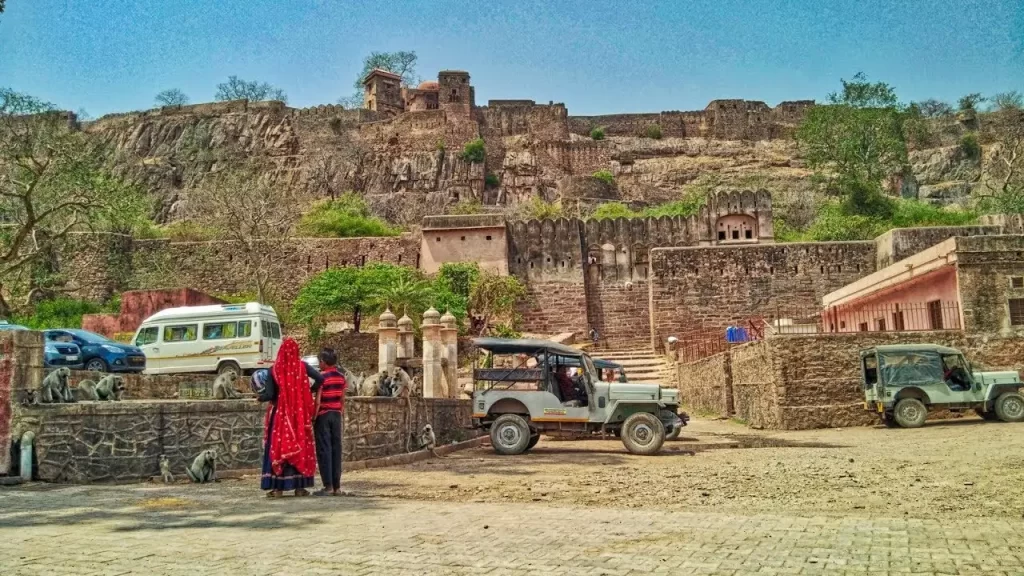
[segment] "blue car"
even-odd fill
[[[119,343],[97,334],[79,329],[52,329],[44,331],[47,343],[61,344],[67,342],[78,346],[81,352],[82,362],[86,370],[100,372],[142,372],[146,366],[146,359],[141,349],[134,346]]]
[[[47,341],[44,347],[44,362],[46,368],[53,368],[66,367],[72,370],[83,370],[84,364],[80,348],[75,344],[71,342]]]

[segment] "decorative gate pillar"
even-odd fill
[[[391,374],[396,366],[397,352],[397,344],[398,330],[396,324],[396,317],[388,308],[379,316],[378,339],[378,371]]]
[[[440,315],[437,310],[432,307],[424,313],[421,328],[423,339],[423,359],[422,363],[423,377],[423,398],[440,398],[447,397],[448,393],[445,386],[442,364],[443,344],[441,340],[441,326],[439,322]]]
[[[458,386],[458,348],[457,341],[458,337],[457,320],[449,311],[440,317],[441,329],[441,341],[443,346],[442,365],[445,377],[448,394],[449,398],[459,398],[460,390]]]
[[[398,320],[397,325],[398,330],[397,351],[397,358],[402,359],[412,359],[414,356],[414,342],[413,321],[406,314]]]

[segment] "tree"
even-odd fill
[[[879,183],[888,175],[902,171],[908,162],[904,126],[907,114],[898,103],[893,89],[883,82],[871,83],[859,73],[851,82],[843,81],[843,92],[829,95],[829,104],[811,108],[797,130],[797,140],[809,166],[841,189],[845,186],[857,181],[873,185]]]
[[[156,104],[161,107],[172,106],[183,106],[189,104],[189,98],[184,92],[175,88],[173,89],[169,89],[159,92],[155,97]]]
[[[6,89],[0,89],[0,234],[0,316],[10,315],[10,307],[3,296],[3,290],[19,284],[27,292],[26,304],[58,291],[74,290],[65,286],[68,279],[60,276],[56,258],[63,251],[69,234],[84,231],[128,232],[146,220],[147,203],[144,194],[136,187],[113,176],[107,168],[107,150],[96,141],[86,138],[78,129],[74,116],[38,99]]]
[[[230,76],[226,82],[218,84],[215,99],[219,101],[242,100],[256,101],[277,100],[287,103],[287,96],[284,91],[264,82],[242,80],[236,76]]]
[[[507,324],[516,325],[515,306],[526,297],[526,288],[515,276],[502,276],[486,271],[482,271],[471,287],[469,301],[469,310],[474,332],[483,335],[499,320],[507,320]]]
[[[390,286],[414,280],[418,274],[413,268],[377,263],[360,267],[331,268],[313,277],[302,286],[292,308],[295,317],[312,329],[317,329],[331,317],[340,314],[350,314],[355,332],[359,332],[363,315],[381,310],[386,303],[382,297]]]
[[[929,99],[915,103],[921,114],[925,118],[938,118],[952,115],[954,109],[948,103],[940,101],[936,99]]]
[[[402,86],[410,87],[419,83],[419,79],[416,73],[417,56],[414,51],[398,51],[396,52],[373,52],[364,58],[361,72],[354,82],[354,94],[349,97],[343,97],[339,99],[338,103],[354,108],[362,107],[363,102],[363,82],[368,74],[375,69],[381,69],[400,76]]]
[[[1024,108],[1024,95],[1016,91],[1010,91],[994,95],[991,99],[993,106],[993,111],[1018,110]]]
[[[373,295],[373,303],[377,309],[384,308],[389,308],[397,313],[410,314],[420,314],[430,306],[433,296],[431,284],[422,278],[404,276],[395,281],[381,287],[379,292]]]
[[[985,184],[990,196],[994,198],[998,209],[1003,212],[1012,213],[1024,213],[1024,111],[1018,109],[1008,108],[994,114],[993,125],[993,132],[996,140],[992,147],[993,151]]]
[[[187,200],[186,213],[190,220],[215,232],[217,239],[231,242],[242,266],[241,274],[255,283],[258,302],[266,302],[271,278],[281,263],[289,257],[287,245],[294,235],[293,230],[300,216],[295,207],[306,200],[290,186],[274,186],[257,159],[247,165],[210,174],[194,190]]]
[[[972,93],[961,97],[958,101],[958,106],[960,111],[975,111],[978,105],[984,102],[985,98],[979,93]]]

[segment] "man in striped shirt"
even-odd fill
[[[322,383],[316,393],[315,418],[314,434],[315,438],[317,461],[324,488],[314,494],[318,496],[339,496],[342,467],[342,442],[344,425],[343,412],[347,382],[337,367],[337,354],[332,348],[323,348],[318,356]]]

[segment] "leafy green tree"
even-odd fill
[[[355,331],[359,332],[364,314],[373,314],[383,310],[384,301],[382,297],[388,290],[389,286],[416,280],[418,272],[412,268],[380,263],[375,263],[360,267],[331,268],[313,277],[303,285],[293,305],[292,312],[295,318],[312,328],[320,327],[331,317],[349,313]]]
[[[172,106],[183,106],[189,104],[189,98],[184,92],[179,89],[174,88],[161,91],[155,97],[156,104],[161,107]]]
[[[9,316],[11,311],[3,293],[19,284],[24,289],[29,303],[51,295],[72,279],[53,276],[56,255],[63,252],[71,233],[85,231],[130,232],[147,221],[148,203],[143,193],[135,186],[113,176],[107,164],[108,150],[100,143],[84,136],[75,123],[73,116],[33,97],[6,89],[0,89],[0,224],[0,300],[0,316]]]
[[[829,182],[830,189],[847,194],[853,186],[861,189],[880,189],[880,183],[889,175],[903,171],[908,163],[904,124],[907,117],[906,111],[899,104],[893,89],[883,82],[870,83],[863,74],[858,74],[850,81],[842,80],[843,92],[830,94],[827,104],[811,108],[797,130],[796,137],[808,165]]]
[[[611,171],[605,170],[601,170],[593,173],[593,177],[604,182],[608,184],[614,184],[614,176]]]
[[[591,130],[590,134],[591,140],[599,141],[605,139],[605,130],[601,127],[596,127]]]
[[[506,324],[514,325],[517,319],[515,309],[517,304],[521,302],[526,296],[526,288],[515,276],[503,276],[489,272],[483,271],[471,287],[469,302],[469,311],[474,332],[484,336],[498,319],[506,320]]]
[[[662,130],[660,125],[655,124],[649,125],[645,128],[643,133],[644,137],[652,139],[660,140],[663,136]]]
[[[258,101],[277,100],[287,103],[287,96],[284,91],[265,82],[251,81],[246,81],[234,76],[229,76],[228,80],[217,85],[215,97],[216,101],[247,100],[254,102]]]
[[[430,306],[434,297],[434,293],[431,284],[427,281],[420,278],[411,277],[402,277],[393,283],[385,284],[373,297],[373,303],[376,308],[389,308],[397,313],[412,314],[420,314]]]

